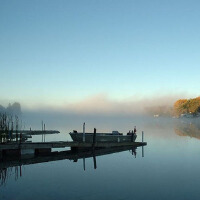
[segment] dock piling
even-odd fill
[[[95,147],[96,139],[96,128],[94,128],[93,141],[93,149]]]
[[[85,123],[84,121],[83,128],[83,142],[85,142]]]
[[[44,143],[45,141],[45,123],[44,125]]]
[[[144,131],[142,131],[142,143],[144,140]]]

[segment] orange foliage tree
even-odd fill
[[[196,115],[199,111],[200,113],[200,97],[197,97],[197,98],[186,100],[188,99],[181,99],[175,102],[174,105],[174,113],[176,116],[180,116],[181,114],[185,114],[190,113],[194,115]]]
[[[187,99],[179,99],[181,100],[177,100],[174,104],[174,111],[175,115],[179,116],[180,115],[184,113],[186,113],[186,109],[183,108],[187,106],[185,104],[187,103]]]

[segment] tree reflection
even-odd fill
[[[180,122],[176,124],[174,128],[175,133],[180,136],[188,136],[193,138],[200,139],[200,124],[198,123],[192,122],[194,123],[188,122]]]

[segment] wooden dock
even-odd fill
[[[21,142],[1,143],[0,146],[0,158],[3,158],[4,155],[16,155],[37,154],[51,152],[52,148],[62,148],[69,147],[73,150],[93,149],[99,148],[103,148],[122,147],[135,147],[147,145],[147,143],[145,142],[98,142],[94,143],[80,142],[75,142],[69,141],[67,142],[62,141],[58,142]]]
[[[63,148],[67,147],[87,148],[93,147],[94,145],[93,143],[81,142],[70,142],[72,141],[67,142],[61,141],[57,141],[59,142],[31,142],[13,143],[4,143],[0,144],[0,151],[12,149],[37,149],[56,148]],[[134,147],[147,145],[147,143],[145,142],[97,142],[96,144],[95,142],[95,147],[100,148],[112,147],[129,146],[134,146]]]
[[[57,130],[12,130],[12,133],[16,134],[16,133],[20,134],[21,133],[25,135],[27,134],[28,135],[39,135],[46,134],[44,135],[51,134],[56,134],[61,133]],[[1,135],[2,134],[5,134],[5,131],[0,130]]]

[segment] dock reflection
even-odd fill
[[[72,150],[57,152],[52,152],[46,153],[42,155],[36,155],[32,157],[5,157],[1,159],[0,166],[0,186],[5,185],[7,181],[11,175],[15,174],[15,180],[16,180],[22,176],[22,166],[25,165],[29,165],[33,164],[50,162],[54,161],[65,160],[67,159],[76,162],[81,159],[83,160],[83,170],[86,170],[86,166],[85,163],[87,158],[93,158],[94,168],[95,169],[97,169],[97,161],[96,157],[125,151],[129,151],[136,159],[137,152],[136,151],[137,147],[132,147],[128,146],[130,147],[121,147],[105,148],[82,150]]]
[[[14,177],[15,181],[20,177],[22,177],[22,166],[20,165],[21,166],[10,167],[4,168],[0,168],[0,186],[6,185],[8,179],[14,174]]]

